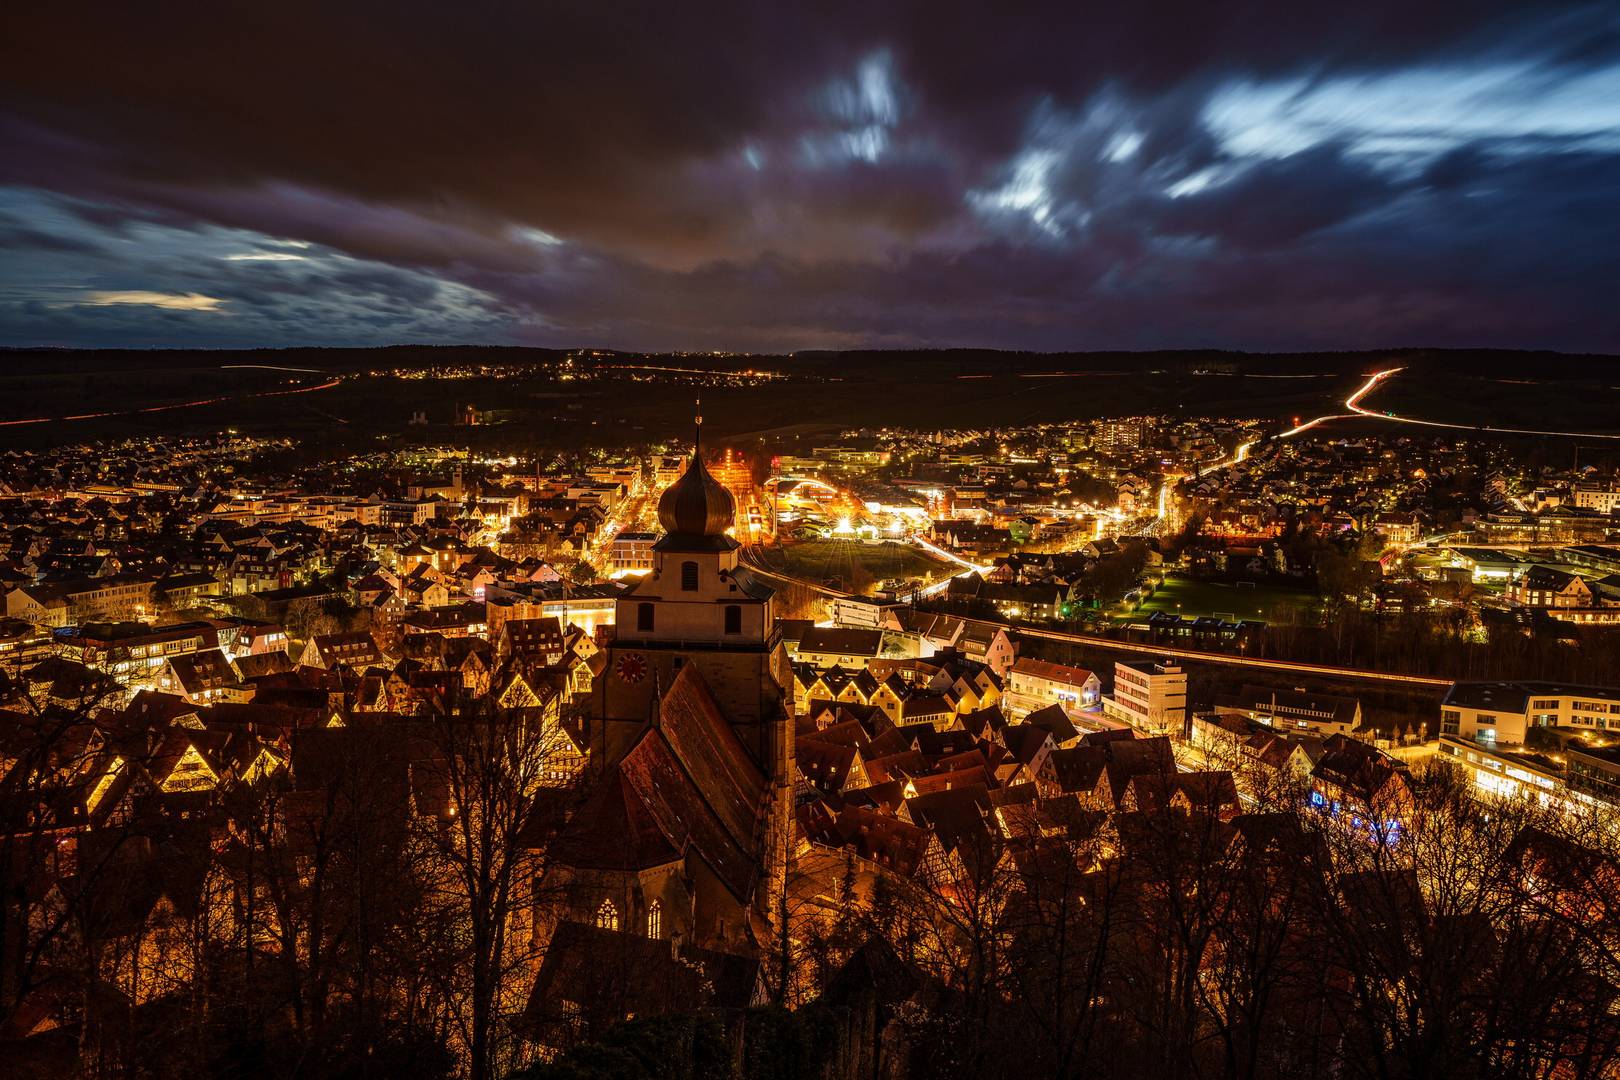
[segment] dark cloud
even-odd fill
[[[1419,341],[1619,349],[1612,242],[1620,120],[1620,18],[1611,4],[1368,2],[1323,12],[1292,1],[1148,4],[652,5],[205,3],[15,5],[0,15],[0,241],[18,268],[0,272],[0,337],[7,341],[172,342],[378,341],[412,336],[658,347],[755,347],[929,343],[1044,347],[1369,345]],[[211,312],[85,305],[89,292],[112,289],[217,296]]]
[[[1311,233],[1347,222],[1371,207],[1386,205],[1397,198],[1408,183],[1383,175],[1366,163],[1347,158],[1342,146],[1327,143],[1281,159],[1265,161],[1247,167],[1235,178],[1182,198],[1162,198],[1154,222],[1157,228],[1169,233],[1213,238],[1224,246],[1254,249],[1270,249],[1296,241]]]

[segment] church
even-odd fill
[[[709,473],[696,446],[685,472],[662,496],[657,510],[664,534],[653,546],[653,568],[617,599],[615,626],[587,717],[593,789],[556,841],[548,884],[565,883],[565,920],[669,942],[674,954],[688,948],[754,956],[767,941],[792,842],[791,772],[793,760],[792,671],[777,623],[772,589],[738,562],[733,495]]]

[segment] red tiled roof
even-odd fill
[[[757,837],[769,786],[714,701],[695,666],[682,668],[660,703],[657,724],[648,727],[606,780],[609,789],[571,822],[563,845],[570,865],[601,867],[604,859],[651,866],[689,850],[701,858],[739,901],[749,899],[760,864]],[[629,844],[613,838],[621,833],[633,838]],[[611,852],[591,853],[593,844]]]
[[[1028,657],[1020,657],[1015,662],[1012,672],[1081,687],[1093,677],[1093,673],[1085,669],[1040,660]]]

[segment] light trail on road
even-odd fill
[[[329,389],[340,384],[341,378],[334,377],[330,381],[318,385],[240,395],[229,395],[189,401],[128,409],[59,416],[41,417],[0,421],[0,427],[6,427],[136,415],[197,407],[257,398],[294,395]]]
[[[1443,688],[1453,686],[1453,680],[1362,669],[1260,658],[1138,643],[1059,631],[1047,631],[1004,622],[978,619],[963,620],[1006,629],[1010,634],[1146,655],[1179,658],[1219,664],[1262,668],[1300,674],[1318,675]]]
[[[1374,373],[1354,392],[1345,401],[1345,407],[1351,411],[1346,413],[1322,415],[1269,437],[1271,439],[1286,439],[1296,436],[1333,420],[1350,419],[1358,415],[1382,416],[1360,408],[1358,402],[1382,381],[1403,369],[1396,368]],[[1201,477],[1246,460],[1253,447],[1266,440],[1262,438],[1240,444],[1230,458],[1226,458],[1198,470],[1196,476]]]
[[[1379,386],[1405,369],[1397,367],[1373,372],[1343,403],[1348,412],[1319,416],[1269,437],[1273,440],[1292,438],[1332,421],[1361,418],[1369,418],[1453,430],[1584,438],[1620,439],[1620,434],[1611,434],[1498,427],[1483,425],[1468,425],[1400,416],[1363,407],[1361,402]],[[1250,450],[1262,440],[1256,440],[1240,445],[1233,455],[1199,469],[1196,475],[1200,477],[1246,460]]]
[[[236,364],[232,365],[222,365],[220,370],[236,370],[247,369],[280,371],[296,373],[319,374],[329,374],[329,372],[318,369],[309,369],[274,365],[252,364]]]
[[[1259,658],[1132,642],[1062,631],[1044,630],[1007,622],[965,617],[964,622],[1005,629],[1009,634],[1149,656],[1176,658],[1208,663],[1280,671],[1297,674],[1382,682],[1439,689],[1450,687],[1454,680],[1338,666]],[[756,559],[754,549],[746,547],[739,553],[743,562],[764,576],[801,586],[828,597],[843,597],[845,593],[763,564]],[[931,595],[947,586],[952,579],[947,578],[923,590],[923,595]],[[959,557],[952,561],[966,563]]]
[[[1195,475],[1199,478],[1234,464],[1240,463],[1246,460],[1251,449],[1261,440],[1255,439],[1238,445],[1231,457],[1222,459],[1198,470]]]
[[[1401,416],[1386,412],[1379,412],[1361,407],[1360,402],[1362,398],[1383,381],[1406,369],[1404,368],[1391,368],[1374,374],[1362,388],[1345,401],[1345,405],[1356,415],[1383,420],[1452,430],[1578,438],[1597,438],[1620,440],[1620,434],[1500,427],[1485,425],[1470,425],[1437,421]]]

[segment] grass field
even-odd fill
[[[852,540],[815,540],[790,543],[779,549],[769,547],[763,555],[771,565],[778,566],[791,575],[828,583],[837,582],[838,586],[856,591],[870,591],[877,583],[890,578],[921,578],[932,580],[951,571],[952,567],[907,544],[888,542],[874,545]]]
[[[1271,622],[1286,621],[1290,618],[1307,621],[1316,617],[1320,599],[1313,593],[1305,590],[1259,584],[1252,586],[1208,582],[1168,575],[1163,584],[1130,618],[1139,618],[1159,610],[1190,617],[1213,616],[1229,619],[1257,619]]]

